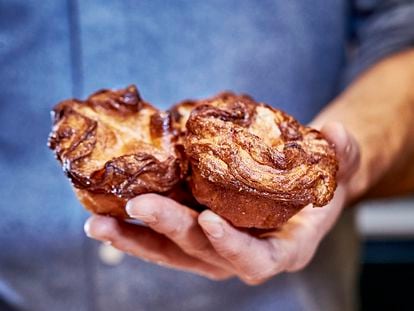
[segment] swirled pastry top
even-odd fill
[[[292,117],[281,111],[261,103],[257,103],[250,97],[243,95],[237,95],[228,92],[219,95],[211,99],[200,101],[192,111],[186,124],[187,130],[185,141],[185,149],[194,170],[211,183],[221,187],[222,191],[233,190],[263,197],[297,206],[303,206],[312,202],[315,206],[324,206],[332,198],[336,185],[335,177],[337,169],[337,163],[334,147],[322,135],[319,131],[301,125]]]
[[[53,128],[49,138],[49,146],[55,153],[65,172],[72,181],[75,187],[97,193],[108,193],[124,198],[129,198],[145,192],[165,192],[170,190],[182,177],[185,173],[185,167],[182,163],[180,154],[175,147],[176,136],[172,127],[172,122],[170,114],[166,112],[160,112],[149,104],[142,100],[135,86],[130,86],[125,89],[117,90],[102,90],[93,94],[84,101],[74,99],[61,102],[53,109]]]

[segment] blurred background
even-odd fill
[[[357,220],[359,231],[363,239],[362,257],[361,259],[362,267],[360,281],[360,290],[362,310],[409,310],[413,308],[411,284],[414,279],[414,196],[406,196],[406,197],[365,202],[358,205]]]
[[[340,52],[337,58],[328,61],[329,55],[342,51],[349,32],[350,1],[287,1],[282,5],[276,1],[265,1],[260,5],[239,1],[199,1],[193,17],[183,17],[182,11],[188,8],[185,1],[170,2],[156,1],[131,1],[129,5],[122,1],[70,1],[0,0],[0,269],[0,311],[12,308],[3,304],[2,296],[18,305],[22,299],[11,289],[16,284],[34,300],[38,297],[56,298],[78,310],[82,305],[66,294],[68,287],[82,297],[94,294],[78,284],[92,279],[92,272],[84,270],[81,264],[91,265],[99,283],[118,282],[110,290],[117,294],[129,291],[121,286],[127,274],[116,273],[106,266],[91,263],[98,247],[85,237],[81,227],[89,214],[81,208],[61,170],[45,144],[50,130],[50,108],[59,101],[71,97],[83,98],[95,90],[106,87],[116,88],[137,82],[144,98],[162,108],[189,96],[206,97],[224,89],[246,92],[264,101],[276,104],[305,123],[338,92],[339,79],[332,79],[342,73],[346,53]],[[414,195],[404,197],[364,202],[357,206],[357,226],[362,238],[360,283],[361,310],[414,310],[410,282],[414,281]],[[394,5],[404,12],[414,1],[386,1],[367,0],[358,2],[360,6],[355,19],[356,27],[374,24],[387,7]],[[167,282],[162,277],[151,282],[157,271],[149,264],[141,263],[132,283],[138,289],[150,284],[149,299],[156,301],[166,298],[158,292],[158,285]],[[199,48],[195,53],[188,53],[200,39],[220,52]],[[304,16],[308,23],[295,20],[291,26],[284,17],[293,13]],[[189,277],[189,291],[202,283]],[[315,109],[304,112],[303,106],[310,102]],[[280,73],[293,72],[290,78],[280,79]],[[314,76],[304,75],[302,71],[319,73]],[[297,92],[296,85],[303,86],[303,92]],[[276,12],[265,18],[270,8]],[[173,281],[180,277],[171,271]],[[51,261],[43,259],[44,254],[50,255]],[[210,33],[203,32],[204,27],[210,27]],[[341,38],[329,40],[335,33]],[[49,277],[38,283],[43,274]],[[174,296],[175,292],[167,288],[169,295]],[[131,260],[124,264],[135,267]],[[216,19],[208,19],[212,11]],[[62,270],[72,271],[63,276]],[[211,288],[203,283],[206,292]],[[107,299],[108,306],[115,298]],[[396,31],[391,27],[392,39]],[[246,35],[253,39],[246,43]],[[52,305],[49,310],[60,310]],[[67,284],[77,284],[76,289]],[[265,35],[275,40],[266,40]]]

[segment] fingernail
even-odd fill
[[[215,238],[220,238],[224,235],[224,231],[222,226],[220,223],[216,222],[207,221],[203,223],[203,228],[207,233],[209,235]]]
[[[112,243],[107,238],[101,235],[100,234],[102,228],[98,227],[102,225],[96,218],[101,216],[93,216],[86,221],[84,225],[84,231],[87,236],[89,238],[101,241],[105,243]],[[91,228],[95,226],[95,229]],[[92,223],[95,222],[95,224]]]
[[[91,234],[90,225],[91,219],[89,219],[85,222],[84,226],[84,230],[85,234],[90,238],[94,238],[93,237]]]
[[[138,206],[129,202],[128,202],[126,206],[126,211],[130,217],[138,219],[148,224],[156,223],[157,219],[153,212],[153,209],[150,207],[145,205],[141,206]]]
[[[349,154],[351,150],[351,146],[352,148],[351,144],[347,144],[344,151],[346,153],[344,154]]]
[[[112,243],[109,240],[101,236],[95,235],[93,230],[90,229],[90,224],[89,220],[85,223],[84,227],[84,231],[87,237],[96,240],[98,240],[104,243]]]
[[[215,238],[219,238],[223,237],[224,233],[224,229],[223,227],[222,220],[219,216],[214,213],[210,211],[204,211],[200,216],[200,224],[203,228],[203,229],[208,235],[213,237]]]

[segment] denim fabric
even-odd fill
[[[354,17],[354,49],[351,62],[346,71],[345,81],[350,81],[370,66],[386,56],[406,49],[414,47],[414,0],[389,0],[385,1],[377,0],[355,0]]]
[[[184,98],[208,96],[225,89],[248,93],[260,100],[285,110],[304,122],[308,121],[336,95],[345,64],[345,48],[347,40],[349,9],[345,0],[285,1],[274,0],[258,1],[235,0],[221,1],[105,1],[99,0],[69,1],[0,0],[0,213],[0,306],[10,306],[20,310],[346,310],[352,307],[353,279],[355,272],[357,239],[352,228],[352,214],[346,215],[324,242],[312,265],[302,273],[280,275],[264,285],[249,287],[236,280],[217,283],[190,274],[165,269],[127,256],[118,266],[108,266],[99,260],[98,243],[85,238],[82,227],[87,214],[81,207],[46,144],[50,124],[49,111],[57,101],[73,96],[83,97],[99,88],[122,87],[132,83],[137,84],[143,97],[162,109]]]

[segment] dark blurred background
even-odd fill
[[[403,198],[364,202],[358,206],[358,226],[363,239],[363,245],[361,263],[360,290],[361,310],[413,310],[412,284],[414,280],[414,196],[408,196]]]
[[[4,258],[8,266],[16,267],[16,271],[2,271],[9,279],[18,280],[19,276],[29,271],[47,272],[53,276],[49,284],[43,284],[45,289],[56,287],[64,293],[62,284],[78,281],[75,274],[66,275],[67,283],[60,274],[62,267],[45,264],[35,255],[47,251],[47,245],[56,241],[55,232],[60,232],[66,239],[53,250],[56,263],[66,262],[65,248],[81,250],[83,246],[90,246],[91,241],[85,241],[81,227],[88,214],[80,206],[46,146],[47,135],[50,129],[49,110],[58,101],[71,96],[82,97],[101,87],[118,87],[137,82],[147,96],[161,108],[188,95],[188,90],[201,97],[213,94],[223,88],[246,91],[266,101],[273,98],[268,89],[277,94],[281,104],[292,98],[297,102],[310,100],[302,97],[302,93],[285,86],[283,81],[274,82],[277,77],[277,68],[286,67],[286,72],[295,66],[302,67],[310,54],[307,49],[299,59],[293,59],[289,62],[278,62],[272,72],[266,62],[261,63],[253,58],[264,59],[265,55],[257,55],[257,48],[264,40],[259,36],[246,51],[251,51],[244,67],[234,66],[234,70],[218,61],[212,70],[208,62],[204,64],[198,60],[211,57],[206,50],[190,59],[184,52],[197,37],[197,29],[188,32],[186,37],[169,29],[169,17],[160,13],[166,32],[158,32],[145,17],[151,15],[151,4],[135,2],[142,12],[143,24],[148,32],[166,39],[169,50],[161,51],[156,40],[135,31],[131,25],[136,16],[118,2],[114,5],[118,10],[105,9],[101,2],[79,2],[81,7],[89,7],[80,15],[85,26],[83,33],[78,30],[79,19],[72,1],[67,1],[62,5],[40,1],[10,1],[4,7],[0,1],[0,69],[3,73],[0,84],[14,87],[1,87],[0,123],[8,132],[0,131],[0,148],[1,216],[8,225],[0,239],[11,240],[20,234],[27,240],[35,237],[37,245],[13,243]],[[363,239],[361,263],[360,294],[362,310],[414,310],[410,282],[414,281],[414,195],[391,200],[371,201],[358,205],[358,226]],[[243,33],[234,32],[232,42],[223,41],[213,42],[218,45],[229,44],[228,53],[220,56],[224,64],[235,58],[234,45],[243,43]],[[239,76],[235,85],[204,78],[203,73],[208,70],[226,82],[225,77]],[[292,41],[292,46],[282,44],[279,51],[283,56],[300,49],[301,40]],[[245,82],[241,77],[250,76],[255,66],[262,66],[266,76]],[[170,15],[183,27],[193,21],[182,19],[180,8],[170,8]],[[23,279],[34,295],[41,290],[34,275]],[[80,251],[73,254],[71,271],[84,272],[76,263],[85,260]],[[319,94],[309,91],[317,102],[324,102],[333,94]],[[12,253],[31,259],[26,263],[14,263]],[[41,219],[30,228],[24,227],[26,219]],[[174,43],[177,37],[189,43],[181,48]],[[282,107],[294,115],[299,114],[298,108]],[[83,50],[83,60],[80,56],[79,43],[90,46]],[[172,75],[159,80],[166,67]],[[317,31],[315,40],[319,45],[324,40]],[[148,49],[140,49],[141,42],[146,42]],[[182,56],[171,61],[169,54]],[[130,59],[130,48],[137,52]],[[235,26],[246,24],[242,18]],[[274,53],[272,49],[268,51],[261,46],[263,52]],[[120,12],[131,18],[124,20]],[[3,202],[12,202],[12,206],[5,206]],[[200,67],[196,70],[191,69],[196,63]],[[186,83],[176,83],[178,77]],[[121,18],[123,27],[116,24]],[[312,91],[314,87],[309,81],[309,87]],[[51,181],[49,176],[59,176]],[[61,300],[69,299],[62,294]],[[257,14],[259,21],[263,12]],[[280,36],[291,36],[284,32]],[[182,72],[194,73],[186,76]],[[0,311],[4,309],[0,301]],[[42,222],[48,217],[50,221]],[[366,3],[376,1],[360,1]]]

